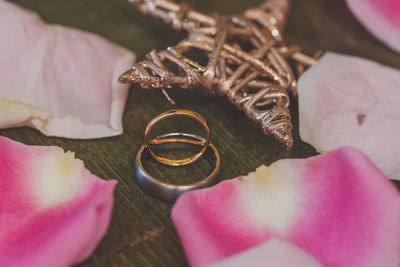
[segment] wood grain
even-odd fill
[[[121,136],[96,140],[82,141],[45,137],[38,132],[27,128],[1,130],[0,134],[27,144],[46,145],[56,145],[75,152],[91,172],[105,179],[117,179],[119,183],[115,192],[115,207],[109,231],[93,255],[80,266],[186,266],[187,262],[169,216],[171,205],[152,198],[141,191],[136,183],[133,171],[133,161],[136,152],[143,142],[143,133],[146,125],[154,116],[172,107],[158,91],[148,91],[134,87],[130,93],[124,117],[125,133]],[[296,100],[292,99],[292,114],[294,122],[294,136],[295,144],[291,152],[287,151],[271,137],[266,137],[257,126],[224,99],[204,97],[199,89],[187,93],[180,89],[172,89],[169,93],[177,103],[176,108],[186,108],[194,110],[203,115],[209,123],[212,131],[212,141],[221,153],[223,164],[221,179],[227,179],[246,174],[261,164],[269,164],[281,158],[306,157],[317,154],[311,146],[300,141],[298,133],[297,104]],[[162,49],[179,41],[185,35],[169,28],[161,22],[141,14],[125,0],[75,0],[63,1],[41,0],[13,0],[18,4],[38,12],[47,22],[62,24],[97,33],[136,52],[139,60],[152,48]],[[286,36],[288,43],[299,45],[309,54],[313,54],[318,50],[333,51],[365,57],[400,69],[400,55],[393,52],[373,38],[353,17],[346,8],[344,1],[297,0],[292,3]],[[250,6],[255,6],[262,1],[256,0],[197,0],[187,1],[202,12],[212,12],[239,13]],[[173,177],[182,183],[192,178],[202,176],[207,168],[203,166],[197,166],[180,173],[173,169],[162,169],[153,164],[151,171]],[[175,127],[192,131],[192,126],[179,121],[173,125],[165,125],[160,128],[160,132],[174,131]]]

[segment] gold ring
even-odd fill
[[[182,109],[176,109],[174,110],[170,110],[160,114],[151,120],[147,126],[145,132],[145,136],[144,141],[150,155],[157,161],[166,165],[173,166],[181,166],[189,164],[194,162],[200,158],[205,152],[209,146],[211,133],[206,121],[201,115],[193,111]],[[202,124],[206,132],[206,138],[202,142],[203,146],[201,150],[197,153],[189,157],[181,159],[173,160],[159,156],[152,151],[151,146],[151,141],[149,135],[152,128],[157,123],[161,120],[173,116],[177,115],[181,115],[186,116],[193,118]]]
[[[135,173],[138,182],[143,191],[155,197],[164,201],[173,202],[182,194],[188,191],[208,187],[217,183],[219,174],[221,167],[221,160],[217,149],[210,143],[204,154],[204,158],[210,162],[214,167],[210,174],[208,176],[197,182],[182,185],[164,182],[152,176],[143,166],[144,162],[150,158],[149,148],[143,145],[137,154],[135,164]],[[179,133],[171,133],[156,137],[150,142],[155,145],[154,149],[158,151],[165,151],[179,149],[192,150],[204,144],[206,140],[199,136],[193,134]]]

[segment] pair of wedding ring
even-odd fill
[[[172,202],[176,200],[180,195],[188,191],[202,188],[210,186],[216,183],[218,174],[221,166],[221,161],[219,153],[213,144],[210,143],[210,130],[204,118],[199,114],[189,110],[177,109],[164,112],[153,118],[147,126],[145,132],[144,144],[137,153],[135,164],[135,169],[136,177],[141,188],[152,196],[165,201]],[[161,181],[148,173],[143,166],[143,163],[151,157],[160,163],[171,166],[182,166],[190,164],[203,157],[212,162],[215,167],[211,173],[205,178],[198,182],[180,185]],[[197,135],[184,133],[171,133],[155,137],[150,139],[150,133],[152,129],[159,121],[172,116],[185,116],[190,117],[198,121],[202,125],[205,130],[206,134],[205,138]],[[170,159],[165,157],[159,156],[157,152],[184,149],[192,151],[196,151],[201,147],[199,151],[191,156],[181,159]]]

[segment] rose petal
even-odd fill
[[[206,266],[211,267],[242,267],[244,266],[259,267],[323,267],[320,263],[299,248],[288,242],[277,238],[271,238],[270,240],[243,252],[241,252],[221,261]]]
[[[346,0],[348,7],[364,26],[378,39],[394,50],[400,53],[400,1],[396,0]]]
[[[374,163],[391,179],[400,179],[400,140],[400,80],[400,71],[393,69],[365,59],[332,53],[327,53],[312,67],[303,74],[299,81],[299,111],[300,133],[302,140],[311,144],[320,152],[326,151],[349,145],[360,149],[367,154]]]
[[[37,14],[24,10],[13,4],[0,0],[0,54],[2,59],[0,63],[0,128],[27,126],[33,127],[50,136],[59,136],[73,138],[96,138],[121,134],[123,130],[122,125],[122,116],[129,87],[118,83],[118,75],[134,62],[134,54],[96,35],[56,25],[47,25],[41,21]]]
[[[19,266],[30,267],[43,267],[70,266],[82,261],[91,254],[105,233],[109,225],[113,202],[113,191],[116,181],[106,181],[99,179],[84,168],[83,162],[74,158],[74,154],[70,152],[64,153],[62,149],[58,147],[27,146],[0,136],[0,266],[15,267]]]
[[[400,266],[400,194],[394,186],[369,160],[363,153],[352,148],[344,148],[306,159],[288,159],[277,161],[269,167],[262,166],[247,176],[223,182],[212,188],[186,193],[178,199],[172,210],[172,218],[184,247],[189,262],[194,266],[201,266],[217,261],[254,246],[274,237],[282,238],[299,247],[326,266]]]

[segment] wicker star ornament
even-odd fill
[[[285,46],[281,35],[289,5],[289,0],[269,0],[257,7],[246,10],[243,16],[208,16],[195,11],[185,3],[177,4],[168,0],[130,0],[144,13],[163,19],[165,23],[172,25],[174,29],[187,31],[189,35],[175,46],[169,47],[162,52],[151,51],[146,58],[121,75],[119,79],[120,83],[128,83],[137,84],[145,88],[159,88],[172,103],[165,89],[174,86],[185,88],[203,87],[206,94],[217,95],[225,95],[231,103],[245,112],[248,117],[260,124],[264,132],[269,135],[273,135],[289,149],[293,146],[292,129],[289,107],[289,93],[296,95],[296,78],[304,68],[313,64],[315,60],[299,52],[297,48]]]

